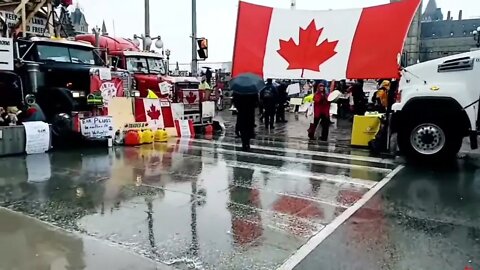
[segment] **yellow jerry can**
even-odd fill
[[[145,144],[150,144],[154,142],[154,134],[152,130],[150,129],[145,129],[143,130],[142,131],[142,143]]]
[[[155,132],[155,142],[167,142],[168,140],[168,134],[166,130],[164,129],[160,129]]]
[[[374,139],[380,128],[381,121],[380,120],[381,115],[374,115],[358,116],[354,116],[354,120],[351,137],[351,145],[356,146],[367,146],[370,141]]]

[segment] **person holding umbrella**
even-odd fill
[[[233,92],[233,103],[237,110],[237,123],[236,128],[242,140],[242,151],[250,151],[250,140],[254,137],[255,119],[255,109],[258,105],[258,97],[259,91],[265,87],[263,79],[252,73],[246,73],[233,78],[230,82],[230,88]]]

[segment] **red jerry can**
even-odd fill
[[[137,130],[129,130],[125,135],[124,140],[124,144],[128,146],[135,146],[140,145],[140,136]]]

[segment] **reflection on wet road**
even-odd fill
[[[393,161],[366,156],[364,151],[329,148],[315,145],[258,141],[252,153],[237,152],[238,146],[233,139],[226,138],[222,141],[192,140],[178,140],[163,144],[133,148],[121,148],[50,154],[34,156],[4,158],[0,164],[0,205],[71,231],[79,232],[107,242],[122,246],[143,256],[178,268],[215,269],[272,269],[278,267],[311,238],[356,202],[396,167]]]
[[[431,269],[480,269],[480,160],[461,160],[455,167],[419,168],[408,167],[403,170],[380,192],[341,226],[299,265],[295,270],[323,269],[327,270],[350,269],[384,269],[388,270]]]

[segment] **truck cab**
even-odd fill
[[[477,138],[479,110],[480,88],[478,81],[480,74],[480,50],[450,56],[414,65],[403,69],[396,102],[392,107],[393,114],[392,121],[393,131],[398,133],[398,143],[401,152],[410,158],[428,161],[438,161],[455,157],[461,148],[463,139],[470,136],[471,149],[477,149]]]
[[[75,125],[74,119],[80,113],[91,114],[95,108],[87,101],[88,97],[95,93],[103,95],[100,88],[105,83],[109,83],[116,79],[123,83],[125,76],[116,77],[108,68],[103,67],[104,63],[89,43],[78,42],[65,39],[32,37],[27,39],[20,38],[15,40],[14,47],[14,53],[15,63],[14,72],[19,76],[21,83],[16,91],[21,91],[23,95],[34,95],[36,102],[41,107],[45,114],[48,122],[52,124],[53,135],[58,135],[72,132]],[[23,100],[15,100],[16,105],[20,106]]]
[[[132,87],[133,91],[139,91],[140,97],[146,97],[149,89],[155,92],[159,97],[162,96],[159,87],[159,83],[163,82],[163,78],[167,73],[166,63],[162,55],[154,52],[142,52],[132,41],[128,39],[106,36],[99,36],[98,41],[96,36],[92,34],[87,34],[85,35],[77,35],[74,40],[87,42],[94,46],[98,46],[100,50],[105,52],[104,60],[114,69],[119,69],[126,70],[133,75]]]

